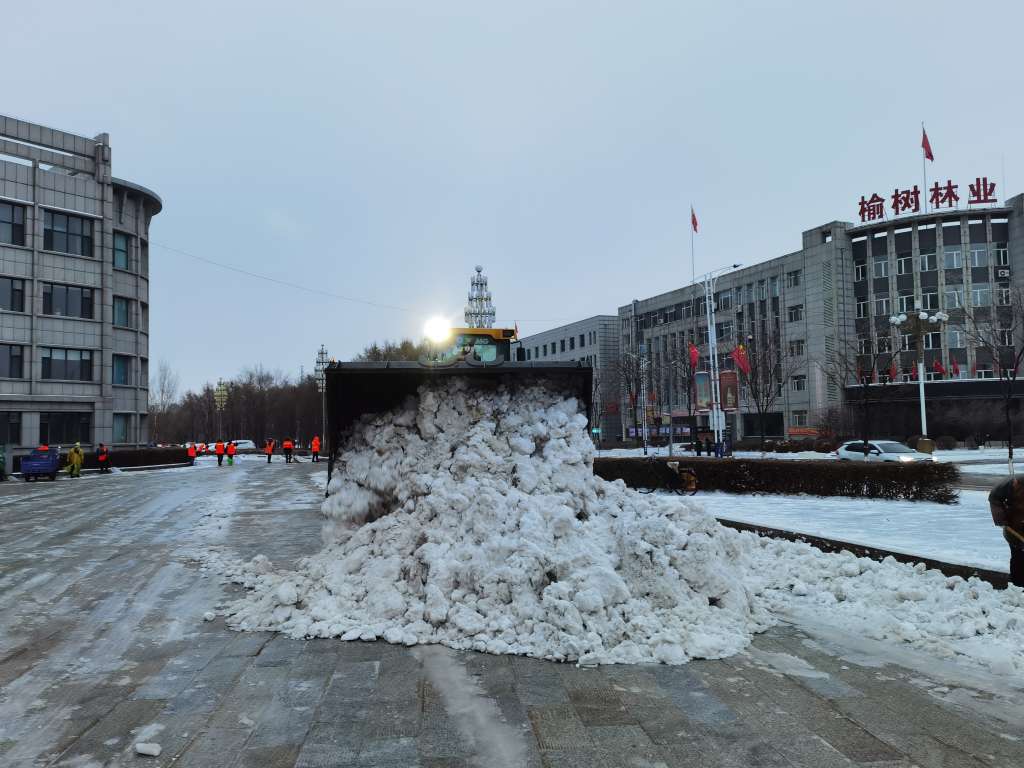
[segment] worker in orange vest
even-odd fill
[[[215,453],[217,457],[218,465],[222,467],[225,450],[225,446],[222,440],[218,440],[215,446]]]
[[[290,438],[284,438],[282,445],[283,451],[285,455],[285,459],[286,463],[291,463],[294,444]]]
[[[232,467],[234,463],[234,459],[237,450],[235,442],[233,440],[227,444],[226,448],[226,452],[228,459],[228,465]]]
[[[196,443],[189,443],[187,450],[187,454],[189,461],[189,466],[194,466],[197,454]]]
[[[320,439],[318,435],[317,435],[312,438],[311,444],[312,462],[319,462],[320,443]]]
[[[275,444],[275,439],[266,439],[263,450],[267,457],[267,463],[270,465]]]

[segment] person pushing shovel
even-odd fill
[[[1010,548],[1010,583],[1024,588],[1024,479],[1011,477],[995,486],[989,494],[990,511],[995,525],[1002,527],[1004,536]]]

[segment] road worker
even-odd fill
[[[233,466],[234,462],[234,458],[237,450],[235,442],[232,441],[227,444],[226,449],[226,453],[229,466]]]
[[[187,454],[189,461],[189,466],[194,466],[197,454],[197,449],[195,443],[190,443],[187,448]]]
[[[100,473],[110,473],[110,455],[109,450],[103,443],[99,443],[97,454],[97,461]]]
[[[79,442],[76,442],[74,447],[68,452],[69,476],[73,478],[79,478],[81,475],[81,470],[84,459],[84,455]]]
[[[274,451],[275,441],[274,439],[268,438],[265,442],[263,450],[267,458],[267,463],[270,464],[271,462],[273,451]]]
[[[217,457],[218,466],[222,466],[225,452],[225,446],[223,440],[218,440],[215,445],[215,453]]]
[[[294,445],[293,441],[289,438],[286,437],[283,441],[282,446],[285,457],[286,463],[292,463],[292,457]]]
[[[311,445],[311,451],[312,457],[310,461],[319,463],[320,439],[318,435],[316,435],[312,438]]]

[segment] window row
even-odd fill
[[[963,327],[950,327],[940,331],[934,331],[921,335],[924,350],[934,350],[941,349],[944,334],[947,349],[965,349],[969,346],[982,347],[991,343],[1006,347],[1013,346],[1013,328],[995,328],[982,339],[975,340],[975,344],[970,344],[971,339]],[[864,355],[869,355],[875,353],[893,353],[893,338],[889,336],[879,336],[873,342],[870,337],[860,336],[858,340],[858,353]],[[897,351],[913,351],[918,348],[915,334],[899,334],[899,347]]]
[[[1009,266],[1009,255],[1006,243],[995,243],[990,251],[985,244],[971,244],[967,254],[967,265],[973,268],[988,267],[990,262],[997,267]],[[962,269],[965,263],[963,247],[959,245],[944,246],[941,256],[942,269]],[[889,260],[887,254],[873,258],[871,265],[871,275],[875,278],[884,278],[889,276]],[[924,272],[937,271],[939,263],[939,255],[933,252],[919,254],[919,271]],[[913,256],[909,253],[901,253],[896,255],[896,274],[901,275],[913,273]],[[864,281],[868,275],[868,262],[855,262],[854,267],[854,281]]]
[[[897,313],[908,313],[918,310],[952,310],[966,308],[964,286],[952,286],[944,289],[940,308],[940,295],[938,291],[926,291],[918,298],[912,293],[901,294],[895,297],[895,302],[886,294],[876,294],[874,298],[874,317],[888,317]],[[993,289],[991,285],[986,283],[973,284],[970,293],[970,307],[977,308],[993,306],[1009,306],[1012,299],[1012,292],[1009,283],[1000,283]],[[867,318],[872,314],[869,300],[860,296],[856,301],[856,318]]]
[[[95,319],[94,289],[89,288],[49,283],[42,283],[42,314],[55,316],[88,319]],[[124,297],[113,297],[113,324],[122,327],[148,329],[148,304]],[[0,277],[0,309],[15,312],[25,312],[25,280],[17,278]]]
[[[567,338],[537,346],[525,349],[526,359],[530,360],[548,356],[550,347],[550,354],[564,353],[568,351],[574,351],[578,347],[582,349],[589,345],[596,345],[597,331],[591,331],[584,334],[573,335]],[[146,321],[146,305],[142,303],[143,317]]]

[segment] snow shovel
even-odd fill
[[[1004,532],[1008,532],[1016,538],[1024,545],[1024,536],[1019,532],[1013,528],[1007,525],[1003,527]]]

